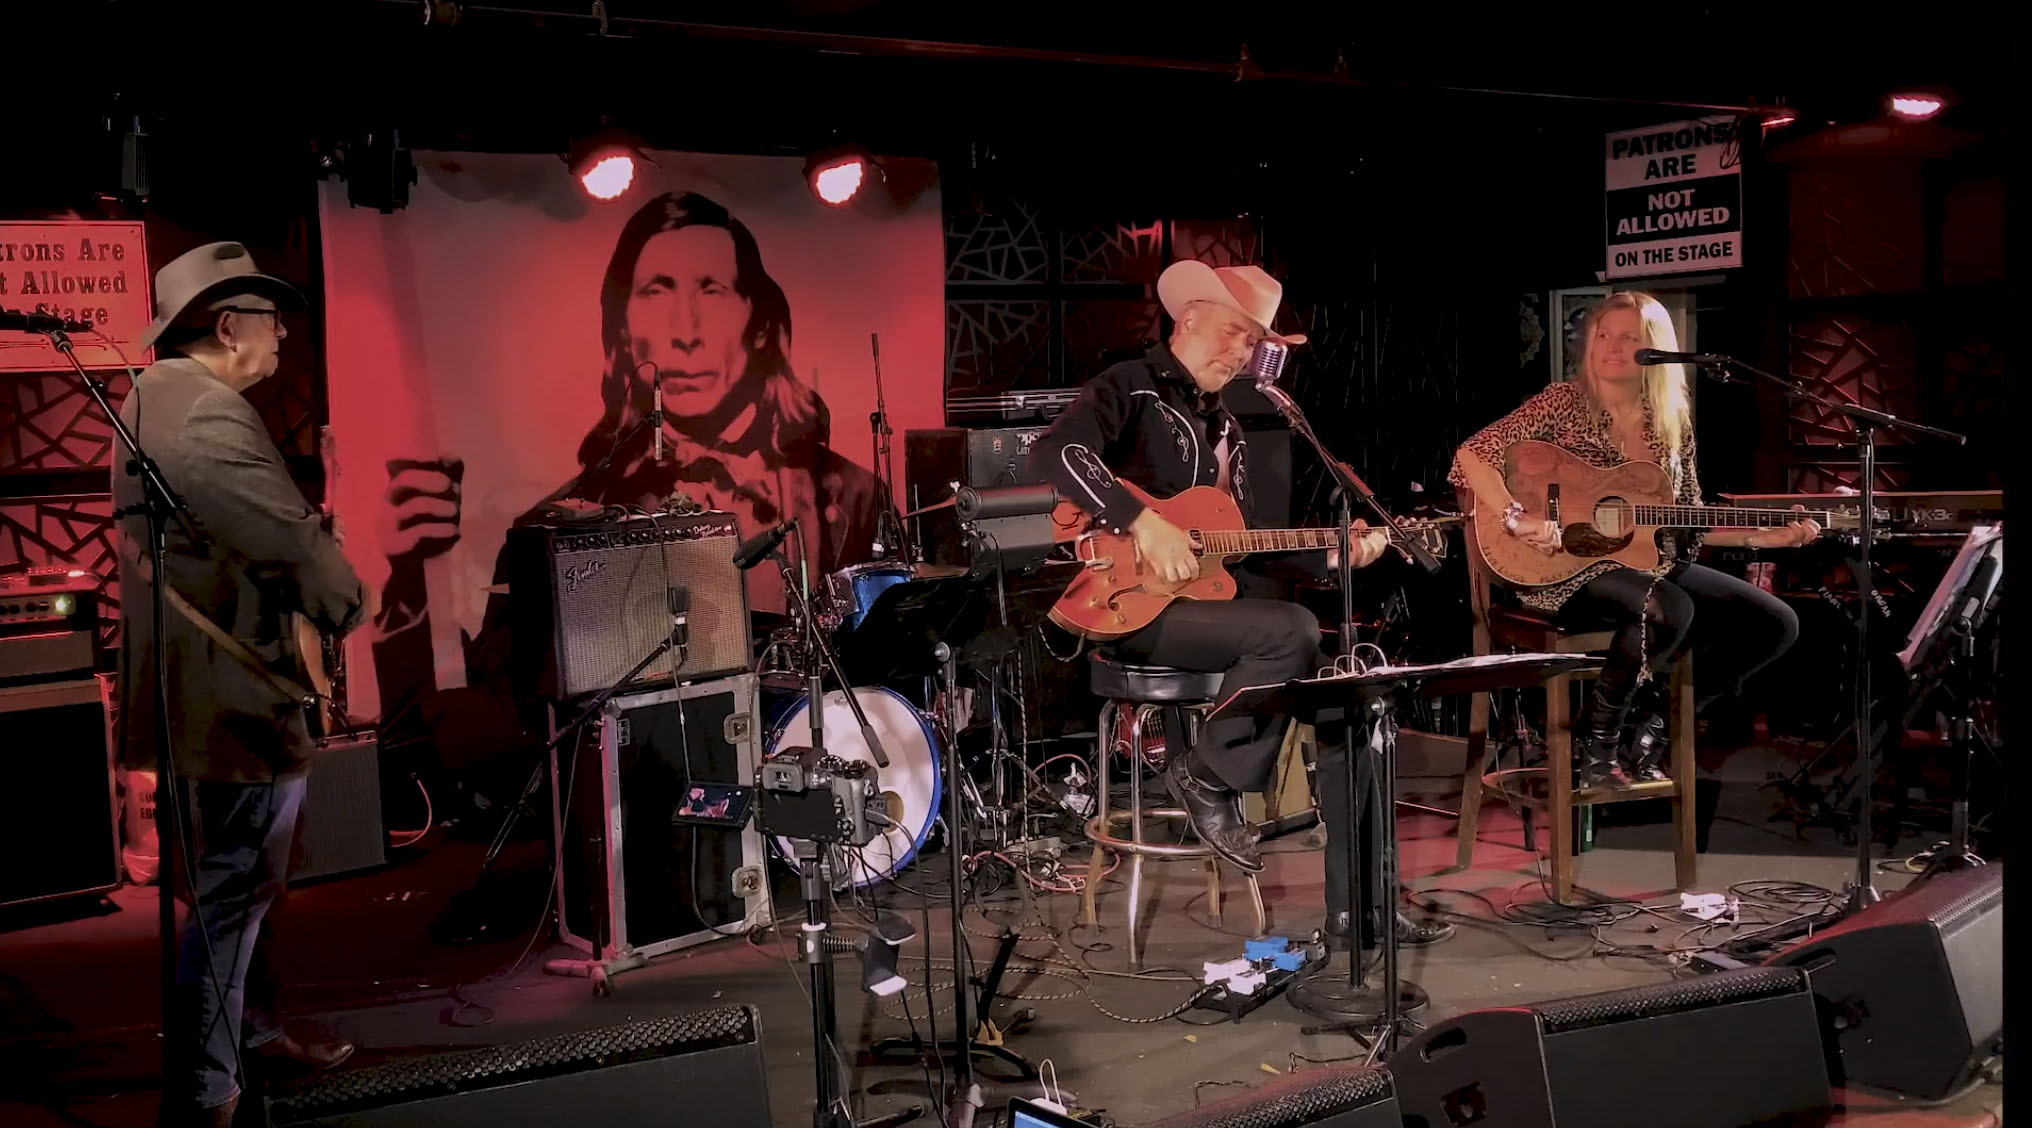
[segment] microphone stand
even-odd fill
[[[141,478],[145,500],[111,513],[115,520],[138,513],[146,519],[152,594],[151,602],[153,681],[151,692],[155,721],[156,802],[169,817],[157,820],[159,854],[162,862],[158,899],[159,959],[158,973],[164,1029],[173,1041],[185,1017],[176,984],[178,962],[175,893],[179,873],[190,896],[194,920],[200,912],[192,872],[181,862],[183,845],[191,841],[189,800],[172,757],[166,636],[167,550],[168,521],[173,519],[193,545],[207,544],[182,497],[167,483],[158,466],[113,406],[107,387],[84,368],[67,333],[61,327],[41,331],[69,363],[128,454],[123,472]],[[219,982],[213,967],[213,987]]]
[[[1858,816],[1856,874],[1845,894],[1841,915],[1852,916],[1882,899],[1874,884],[1871,854],[1872,818],[1879,741],[1875,721],[1868,645],[1870,608],[1874,600],[1871,554],[1875,538],[1875,491],[1876,433],[1879,428],[1944,439],[1959,445],[1967,441],[1964,435],[1910,421],[1861,405],[1816,394],[1788,380],[1727,356],[1698,356],[1693,367],[1721,383],[1749,384],[1742,373],[1776,386],[1789,400],[1811,403],[1848,417],[1856,430],[1861,482],[1858,557],[1852,564],[1858,591],[1858,612],[1856,625],[1855,728],[1862,782]]]
[[[1399,982],[1396,918],[1398,867],[1396,863],[1394,771],[1396,723],[1392,714],[1380,709],[1372,723],[1383,726],[1381,740],[1363,740],[1363,754],[1373,759],[1366,774],[1372,787],[1384,789],[1379,795],[1381,825],[1389,830],[1381,844],[1383,859],[1376,927],[1383,958],[1383,982],[1377,989],[1366,986],[1363,968],[1361,932],[1366,911],[1361,895],[1362,876],[1356,846],[1363,796],[1354,745],[1361,728],[1355,717],[1348,717],[1348,903],[1350,910],[1348,996],[1336,1002],[1345,1015],[1377,1015],[1383,1024],[1374,1048],[1393,1050],[1404,1011],[1424,1005],[1424,992]],[[1442,564],[1417,538],[1409,536],[1353,469],[1330,453],[1291,396],[1269,379],[1256,384],[1296,433],[1305,438],[1339,486],[1339,577],[1342,601],[1341,654],[1353,655],[1355,634],[1352,582],[1352,498],[1359,497],[1425,572],[1436,573]],[[1366,1002],[1377,992],[1382,996],[1380,1010]]]
[[[897,513],[893,495],[894,477],[892,440],[893,431],[887,415],[879,352],[879,335],[871,332],[871,348],[877,407],[869,416],[873,445],[873,469],[876,475],[880,508],[877,520],[877,537],[881,544],[877,554],[892,550],[904,564],[914,563],[913,549],[906,526]]]

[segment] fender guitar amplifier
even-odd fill
[[[513,645],[511,667],[518,689],[542,698],[567,699],[597,693],[614,685],[673,632],[673,612],[681,608],[688,621],[678,630],[686,644],[682,663],[673,650],[641,670],[631,684],[669,683],[747,671],[753,657],[744,578],[732,561],[740,539],[734,515],[716,512],[690,515],[660,515],[578,525],[524,525],[508,531],[506,548]]]

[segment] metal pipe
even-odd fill
[[[1241,45],[1235,62],[1100,53],[780,28],[761,28],[635,16],[597,15],[591,11],[546,9],[477,4],[465,6],[466,12],[597,23],[603,36],[611,29],[632,26],[706,39],[804,47],[835,54],[942,59],[987,59],[1192,73],[1250,81],[1286,82],[1349,88],[1366,88],[1701,110],[1746,115],[1778,113],[1781,107],[1756,103],[1723,103],[1418,83],[1382,82],[1354,78],[1338,66],[1331,72],[1261,68],[1250,59],[1246,44]],[[416,0],[377,0],[385,4],[414,5]]]

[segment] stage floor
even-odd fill
[[[667,955],[615,979],[612,997],[595,997],[588,980],[544,974],[545,960],[575,954],[532,930],[475,945],[437,946],[427,931],[454,895],[472,884],[481,847],[450,840],[385,869],[299,888],[279,922],[291,1020],[359,1043],[358,1064],[518,1040],[726,1003],[750,1003],[761,1009],[775,1123],[808,1125],[812,1069],[804,974],[781,932],[755,943],[738,937]],[[1132,1125],[1360,1051],[1348,1036],[1301,1034],[1314,1020],[1277,998],[1237,1024],[1202,1026],[1148,1019],[1175,1010],[1194,989],[1174,972],[1239,954],[1250,924],[1241,885],[1231,877],[1225,930],[1208,920],[1204,871],[1196,862],[1153,864],[1146,874],[1147,979],[1126,978],[1122,873],[1102,885],[1099,932],[1078,927],[1079,897],[1040,894],[1013,969],[992,1015],[1003,1026],[1026,1007],[1038,1016],[1008,1043],[1033,1061],[1049,1060],[1076,1103]],[[0,1116],[8,1126],[153,1124],[160,1086],[153,887],[124,887],[98,906],[56,906],[0,926]],[[1675,913],[1641,915],[1593,934],[1494,922],[1486,905],[1459,893],[1433,898],[1463,915],[1451,942],[1405,955],[1402,973],[1431,993],[1429,1020],[1488,1005],[1526,1002],[1662,981],[1674,973],[1662,957],[1596,953],[1601,946],[1667,948],[1701,938]],[[1737,882],[1778,879],[1838,889],[1853,871],[1853,854],[1830,829],[1794,836],[1790,823],[1768,822],[1772,792],[1759,789],[1774,753],[1750,748],[1714,763],[1723,786],[1698,888],[1718,892]],[[1401,824],[1404,874],[1411,889],[1474,891],[1498,905],[1543,900],[1534,857],[1524,852],[1516,814],[1498,803],[1485,808],[1475,868],[1453,874],[1453,820],[1406,809]],[[1606,827],[1580,865],[1587,888],[1671,908],[1668,824]],[[1323,910],[1321,854],[1303,830],[1272,840],[1261,884],[1273,930],[1296,935],[1319,927]],[[873,1002],[858,990],[858,965],[840,960],[839,1043],[851,1056],[879,1037],[909,1034],[898,999]],[[1883,1110],[1852,1118],[1876,1126],[2001,1124],[2002,1088],[1990,1085],[1941,1110]],[[915,1062],[858,1068],[854,1082],[863,1116],[925,1100],[925,1073]],[[985,967],[995,924],[1023,916],[1023,903],[1006,888],[966,914],[974,958]],[[915,983],[925,980],[924,958],[950,959],[948,912],[940,902],[930,909],[930,935],[905,944],[901,970]],[[1441,779],[1407,779],[1403,796],[1451,808],[1456,787]],[[527,919],[539,915],[541,846],[529,842],[506,857],[535,875]],[[941,1032],[949,1020],[951,971],[937,962],[930,969]],[[908,879],[943,896],[943,854]],[[893,892],[887,901],[921,925],[918,898]],[[1906,880],[1893,863],[1879,863],[1878,886],[1888,891]],[[1892,855],[1903,859],[1933,839],[1908,836]],[[910,1009],[922,1029],[926,997],[913,985]]]

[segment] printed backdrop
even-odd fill
[[[428,602],[440,644],[430,653],[439,686],[465,685],[465,664],[440,617],[447,608],[462,635],[478,634],[500,546],[510,523],[581,472],[580,447],[603,419],[603,382],[616,367],[603,328],[602,286],[617,249],[643,230],[638,213],[682,197],[699,216],[698,194],[745,227],[790,316],[771,359],[831,409],[831,451],[812,456],[832,470],[809,474],[840,544],[851,564],[861,532],[825,492],[861,489],[856,505],[871,505],[869,414],[876,403],[869,334],[877,334],[900,478],[903,431],[943,425],[943,235],[935,174],[915,178],[934,187],[901,201],[875,186],[848,208],[827,208],[806,188],[802,159],[651,152],[627,194],[608,204],[589,199],[556,156],[418,152],[419,179],[407,208],[388,215],[347,206],[343,183],[326,183],[322,200],[331,418],[338,477],[332,500],[347,533],[346,552],[376,591],[391,583],[390,553],[420,519],[443,520],[448,503],[429,510],[390,486],[399,465],[462,462],[455,544],[433,563]],[[637,256],[641,269],[622,294],[639,350],[669,368],[668,337],[712,336],[712,309],[727,322],[725,282],[706,277],[713,253],[730,262],[725,218],[711,231],[686,230]],[[354,713],[381,717],[373,640],[361,630],[348,647]],[[760,503],[732,505],[751,536],[780,501],[784,517],[798,515],[794,483]],[[705,383],[662,383],[670,412],[713,402]],[[771,569],[750,573],[750,602],[766,611],[782,603]],[[751,452],[723,459],[735,479],[769,459]],[[768,303],[745,276],[735,296],[759,309]],[[604,500],[640,496],[639,480],[625,477]],[[443,479],[430,472],[403,481],[426,491]],[[726,426],[729,440],[750,425],[745,413]]]

